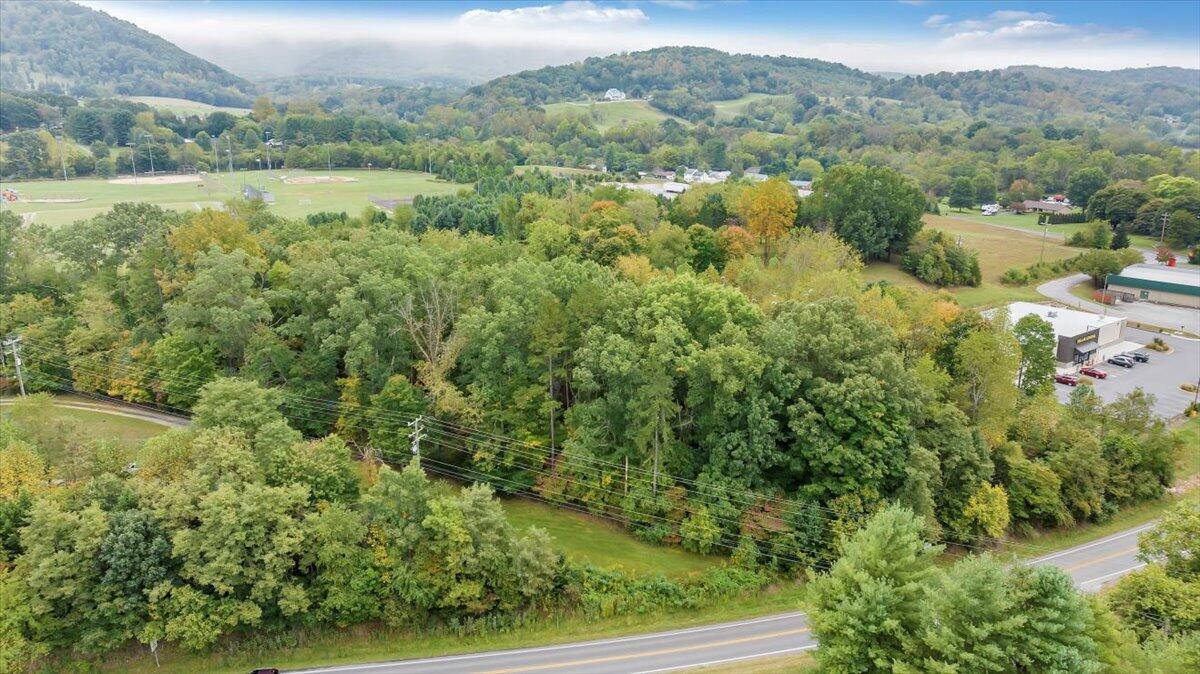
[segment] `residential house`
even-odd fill
[[[622,90],[614,88],[609,88],[604,95],[604,99],[608,101],[621,101],[626,100],[626,95]]]

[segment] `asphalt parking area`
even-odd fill
[[[1180,384],[1189,382],[1195,384],[1200,383],[1200,341],[1155,333],[1127,327],[1122,337],[1126,340],[1142,344],[1151,342],[1154,337],[1161,337],[1174,349],[1170,354],[1147,350],[1150,355],[1150,362],[1136,364],[1131,370],[1101,361],[1093,366],[1109,374],[1106,379],[1094,379],[1081,375],[1081,379],[1091,379],[1094,391],[1106,402],[1110,402],[1139,388],[1155,397],[1153,412],[1164,419],[1180,415],[1196,394],[1179,389]],[[1073,387],[1055,383],[1056,394],[1061,401],[1067,402]],[[1071,373],[1078,368],[1070,368]]]

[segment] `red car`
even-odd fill
[[[1072,386],[1077,386],[1079,382],[1079,378],[1074,375],[1062,373],[1063,374],[1055,374],[1054,378],[1055,382]]]
[[[1107,379],[1108,373],[1097,368],[1088,366],[1090,367],[1084,367],[1079,370],[1080,374],[1089,376],[1090,377],[1098,379]]]

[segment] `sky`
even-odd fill
[[[134,23],[240,75],[252,78],[292,74],[349,57],[362,68],[411,69],[465,76],[477,80],[526,68],[566,63],[586,57],[671,45],[707,46],[733,52],[818,58],[873,72],[920,73],[994,68],[1029,64],[1106,70],[1150,66],[1200,67],[1200,0],[1097,2],[970,2],[922,0],[863,2],[783,2],[677,0],[530,2],[431,2],[244,0],[79,0],[83,4]]]

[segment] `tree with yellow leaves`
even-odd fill
[[[787,234],[794,225],[797,208],[793,187],[781,176],[760,183],[745,190],[738,200],[738,206],[745,221],[748,230],[760,243],[764,263],[768,262],[776,242]]]

